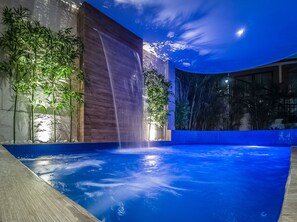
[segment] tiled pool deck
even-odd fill
[[[75,222],[79,221],[84,222],[100,222],[97,219],[80,206],[54,189],[26,167],[12,155],[2,146],[0,144],[0,222]],[[293,147],[291,155],[291,165],[290,174],[287,182],[285,198],[281,215],[279,222],[297,222],[297,147]]]
[[[79,222],[100,222],[97,219],[80,206],[54,189],[22,164],[3,147],[0,144],[0,221],[3,222]]]
[[[293,147],[291,153],[291,163],[290,172],[287,183],[286,187],[286,191],[285,198],[282,210],[281,216],[279,220],[279,222],[296,222],[297,220],[297,147]]]

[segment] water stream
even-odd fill
[[[102,35],[98,30],[94,28],[94,29],[97,33],[100,39],[102,44],[105,57],[108,71],[110,83],[112,93],[113,101],[114,110],[116,122],[117,134],[118,138],[119,148],[121,148],[121,138],[119,128],[119,124],[117,112],[117,105],[115,99],[115,95],[114,90],[113,83],[111,75],[109,63],[108,58],[106,51],[104,42],[102,36]]]
[[[142,114],[142,105],[143,85],[142,66],[140,56],[137,52],[121,42],[95,29],[101,41],[107,66],[113,101],[115,116],[117,135],[120,148],[122,142],[133,142],[142,141],[142,134],[143,136],[142,127],[143,123]]]

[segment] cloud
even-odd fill
[[[186,41],[194,41],[198,39],[201,39],[202,38],[204,34],[202,30],[199,28],[194,29],[188,30],[182,33],[184,34],[181,35],[181,39],[185,40]]]
[[[198,39],[195,40],[198,42],[192,41],[185,41],[184,39],[180,38],[180,40],[174,41],[166,40],[168,41],[159,41],[151,43],[145,42],[143,48],[145,50],[149,52],[158,58],[164,60],[168,60],[169,58],[169,54],[172,53],[179,52],[177,51],[191,50],[197,53],[197,55],[203,56],[210,55],[213,53],[213,49],[211,49],[208,45],[203,43]],[[187,67],[187,63],[186,65],[182,64]]]
[[[149,44],[148,42],[144,42],[143,45],[143,49],[148,52],[152,54],[156,57],[159,58],[159,56],[157,50],[153,45],[154,44]]]
[[[182,66],[189,67],[192,65],[188,62],[183,62],[182,64],[184,65]]]
[[[139,10],[144,10],[145,8],[152,7],[156,8],[154,18],[152,22],[155,24],[163,26],[164,25],[173,24],[177,26],[181,25],[184,21],[194,14],[203,9],[206,1],[188,0],[113,0],[118,5],[129,5],[133,6]]]
[[[171,31],[167,34],[168,39],[169,38],[173,38],[175,35],[175,33]]]
[[[178,42],[166,41],[165,40],[164,45],[169,47],[170,51],[173,52],[180,50],[184,50],[187,49],[188,46],[187,45],[185,42]]]
[[[196,1],[198,0],[118,0],[113,0],[116,4],[116,5],[125,7],[130,6],[135,8],[142,12],[148,27],[153,28],[161,27],[163,29],[167,31],[166,33],[167,40],[144,43],[144,49],[159,58],[165,60],[169,59],[172,53],[185,50],[193,50],[199,55],[203,56],[213,52],[209,46],[213,38],[209,35],[208,31],[210,31],[205,19],[210,12],[213,6],[208,1],[204,0]],[[189,19],[191,17],[196,19]]]

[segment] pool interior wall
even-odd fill
[[[176,130],[172,131],[172,144],[202,144],[239,145],[277,146],[292,146],[297,145],[297,129],[288,129],[286,130],[263,130],[241,131],[182,131]]]
[[[190,131],[172,130],[172,141],[160,141],[136,143],[130,142],[122,142],[120,147],[144,147],[157,146],[182,145],[194,144],[223,145],[238,145],[261,146],[297,146],[297,129],[291,129],[287,130],[271,130],[249,131]],[[19,155],[31,153],[37,153],[41,155],[49,155],[61,153],[71,153],[85,151],[91,151],[95,149],[110,149],[119,147],[120,143],[114,142],[116,143],[67,143],[67,147],[65,144],[21,144],[23,145],[15,144],[3,144],[14,155]]]

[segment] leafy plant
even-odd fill
[[[36,108],[40,108],[40,110],[46,112],[46,108],[42,104],[42,102],[36,95],[42,86],[43,81],[43,77],[42,68],[47,62],[45,58],[46,40],[47,34],[49,30],[36,21],[29,20],[27,23],[27,34],[24,38],[27,46],[27,51],[26,60],[27,68],[26,73],[21,80],[19,84],[20,88],[20,93],[24,95],[28,100],[30,108],[30,131],[31,139],[34,144],[35,140],[35,133],[34,116]]]
[[[176,94],[175,101],[176,108],[175,111],[175,125],[176,129],[183,130],[187,130],[189,126],[190,113],[191,109],[190,104],[188,99],[190,87],[187,86],[189,85],[183,85],[183,81],[182,77],[185,77],[176,75],[176,89],[175,96]]]
[[[29,35],[27,26],[30,15],[30,11],[22,7],[15,9],[6,8],[3,9],[2,16],[2,22],[4,26],[4,30],[0,37],[0,44],[1,54],[3,55],[3,59],[0,64],[0,67],[3,73],[7,73],[13,90],[14,90],[13,124],[13,140],[15,144],[16,138],[16,120],[18,99],[18,95],[22,85],[20,82],[27,72],[28,68],[27,63],[28,47],[27,42],[27,38]]]
[[[244,98],[244,101],[247,107],[248,112],[251,114],[250,118],[250,122],[254,130],[258,130],[269,129],[272,122],[277,118],[278,112],[278,108],[280,104],[280,97],[281,97],[279,89],[276,85],[270,90],[264,90],[267,92],[263,93],[263,86],[253,83],[249,88],[250,92],[250,96]]]
[[[208,75],[196,74],[198,75],[183,72],[181,71],[177,71],[176,76],[176,113],[175,117],[176,129],[193,130],[197,130],[220,129],[221,126],[220,121],[227,112],[227,102],[225,101],[224,94],[227,88],[218,84],[225,77],[221,75]]]
[[[3,23],[5,27],[4,32],[0,38],[0,46],[4,55],[4,59],[0,66],[4,71],[9,73],[13,88],[15,92],[14,121],[14,142],[15,140],[15,131],[17,104],[17,100],[19,93],[27,97],[30,108],[31,123],[30,125],[31,139],[33,143],[35,140],[34,131],[34,114],[37,108],[39,112],[51,112],[53,117],[54,140],[56,143],[57,137],[57,114],[61,115],[64,110],[69,110],[70,122],[70,142],[72,139],[72,114],[75,106],[80,104],[83,100],[83,95],[72,86],[72,82],[82,81],[83,77],[83,73],[77,68],[77,60],[82,51],[82,44],[78,37],[71,34],[71,29],[66,29],[58,32],[54,32],[48,28],[41,25],[38,21],[34,20],[30,17],[30,12],[26,9],[21,7],[18,9],[13,9],[5,8],[3,12]]]
[[[151,70],[144,72],[145,91],[147,107],[146,111],[148,116],[147,119],[149,126],[149,133],[148,138],[150,138],[150,132],[151,124],[154,123],[157,127],[164,128],[167,122],[167,118],[169,114],[168,108],[169,100],[169,95],[173,93],[170,91],[171,83],[165,79],[164,75],[160,74],[155,70]]]
[[[43,75],[43,81],[42,88],[45,96],[46,96],[53,118],[54,140],[55,142],[57,139],[57,121],[56,117],[59,112],[60,115],[63,110],[68,109],[70,118],[70,142],[72,139],[72,124],[73,102],[79,104],[83,101],[83,97],[82,93],[75,91],[72,85],[72,80],[82,80],[83,74],[76,66],[76,59],[80,56],[82,49],[82,45],[79,39],[75,36],[71,34],[71,29],[65,29],[57,33],[49,32],[47,39],[47,45],[48,49],[45,56],[47,63],[43,67],[42,71]]]
[[[180,130],[185,130],[187,129],[189,124],[190,108],[189,102],[187,101],[176,100],[175,105],[176,103],[175,116],[176,114],[175,121],[175,127]]]

